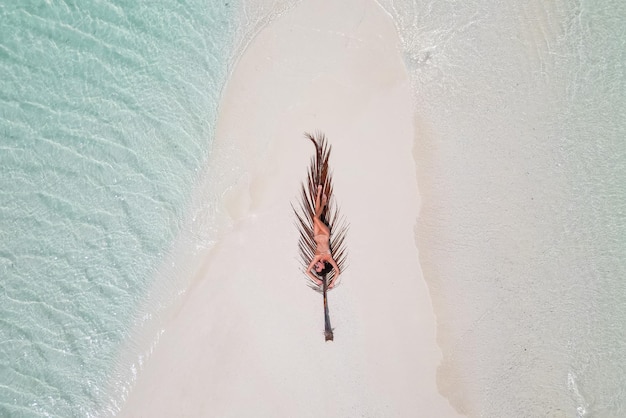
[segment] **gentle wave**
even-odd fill
[[[415,154],[422,205],[416,232],[421,264],[430,289],[438,320],[438,337],[444,357],[438,376],[440,390],[458,410],[472,416],[626,417],[624,332],[615,325],[626,320],[625,258],[626,246],[626,187],[625,119],[621,113],[626,106],[626,79],[623,62],[623,23],[626,18],[626,6],[617,0],[601,4],[533,1],[522,4],[475,1],[467,3],[378,0],[395,21],[413,83],[416,107]]]
[[[234,44],[234,9],[226,3],[160,1],[156,4],[89,2],[78,5],[55,3],[35,5],[6,4],[1,6],[0,67],[3,77],[0,92],[1,172],[0,214],[0,269],[4,288],[0,296],[0,416],[94,416],[111,402],[106,390],[121,347],[129,337],[140,302],[153,283],[155,272],[181,226],[197,174],[208,158],[221,90],[225,82]]]

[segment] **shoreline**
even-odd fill
[[[222,196],[221,216],[229,217],[232,227],[213,248],[171,318],[119,416],[410,416],[418,411],[427,416],[460,417],[437,391],[436,371],[442,356],[435,340],[435,318],[429,292],[420,270],[414,236],[419,200],[413,155],[414,119],[408,76],[400,56],[397,33],[388,15],[374,2],[303,2],[264,28],[246,48],[225,86],[219,113],[213,160],[220,160],[213,172],[235,166],[242,174]],[[323,130],[333,147],[331,158],[338,206],[351,225],[348,237],[348,266],[337,289],[328,294],[336,340],[324,343],[321,296],[307,287],[297,261],[297,233],[289,204],[295,202],[313,150],[303,131]]]

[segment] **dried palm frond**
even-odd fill
[[[299,210],[293,209],[297,219],[296,224],[300,233],[299,244],[300,260],[305,273],[315,255],[316,245],[314,238],[313,220],[315,212],[315,201],[318,185],[322,185],[322,193],[327,196],[327,204],[321,215],[321,219],[330,229],[330,247],[332,256],[342,272],[345,270],[347,253],[345,245],[345,239],[348,227],[344,218],[340,217],[333,194],[332,174],[328,165],[331,147],[323,133],[316,132],[315,136],[305,132],[305,137],[312,141],[316,149],[316,153],[312,158],[309,168],[307,181],[302,183]],[[326,340],[332,340],[333,336],[328,314],[327,297],[328,284],[337,273],[333,270],[319,277],[323,281],[322,289],[311,280],[309,276],[305,274],[309,286],[315,290],[323,292],[324,302],[326,332]]]

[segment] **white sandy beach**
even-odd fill
[[[391,21],[373,1],[306,0],[266,27],[251,43],[234,70],[223,97],[212,159],[234,161],[245,172],[239,182],[224,196],[224,208],[235,224],[209,255],[180,307],[164,326],[164,334],[142,371],[120,417],[452,417],[459,416],[437,390],[436,371],[442,357],[436,342],[436,324],[427,287],[420,270],[414,232],[419,201],[412,150],[415,127],[408,77],[398,50],[398,38]],[[334,342],[324,342],[322,296],[307,287],[297,259],[297,232],[290,203],[297,203],[299,189],[314,149],[302,132],[324,131],[332,145],[331,164],[334,170],[335,199],[350,224],[348,266],[337,289],[329,293],[330,315],[335,334]]]

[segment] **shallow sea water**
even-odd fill
[[[212,144],[219,101],[230,70],[255,33],[294,4],[292,0],[159,1],[148,3],[129,1],[0,1],[0,166],[0,388],[0,417],[25,417],[115,416],[159,335],[159,318],[184,293],[193,272],[185,264],[215,243],[218,224],[215,208],[220,194],[238,174],[231,165],[211,167]]]
[[[622,2],[532,2],[379,1],[397,24],[415,93],[417,134],[414,148],[422,206],[416,231],[421,264],[433,299],[444,360],[438,371],[438,387],[457,409],[474,417],[626,417],[626,257],[626,120],[622,110],[626,108],[626,5]]]
[[[161,260],[179,231],[197,174],[208,156],[221,89],[225,81],[233,42],[233,11],[227,2],[177,2],[165,0],[150,5],[136,2],[42,2],[2,2],[0,37],[0,136],[0,273],[2,280],[0,302],[0,417],[91,416],[107,406],[107,396],[103,391],[122,342],[127,339],[133,316]]]

